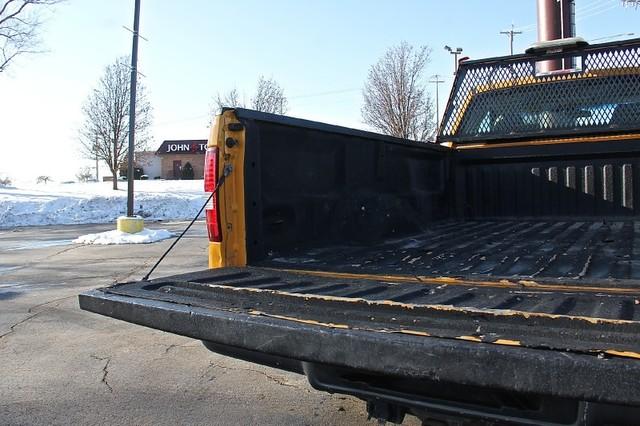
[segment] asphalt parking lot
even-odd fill
[[[108,285],[116,281],[140,278],[169,244],[171,240],[148,245],[110,246],[83,246],[70,243],[72,239],[82,234],[112,229],[113,225],[79,225],[0,230],[0,425],[33,424],[213,424],[342,425],[377,424],[367,420],[364,403],[350,397],[320,393],[311,388],[304,377],[224,357],[210,352],[198,341],[130,324],[82,311],[78,307],[77,295],[86,290]],[[158,269],[155,276],[206,268],[206,238],[203,224],[197,224]],[[176,231],[185,227],[185,222],[150,225]]]

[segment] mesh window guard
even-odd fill
[[[438,135],[438,141],[460,143],[523,138],[640,130],[640,38],[626,41],[593,45],[569,52],[540,55],[531,54],[464,62],[460,64]]]

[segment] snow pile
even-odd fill
[[[120,190],[115,191],[111,189],[112,182],[94,182],[65,184],[51,183],[34,185],[15,184],[11,187],[0,187],[0,229],[21,226],[97,223],[114,222],[118,216],[126,214],[126,182],[119,182]],[[135,181],[134,213],[148,220],[170,220],[191,219],[198,211],[209,195],[203,192],[203,180],[181,181]]]
[[[163,229],[155,230],[144,228],[142,232],[132,234],[115,230],[92,234],[83,235],[72,241],[78,244],[92,244],[101,245],[124,244],[144,244],[159,241],[170,238],[174,236],[171,232]]]

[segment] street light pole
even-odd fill
[[[463,49],[459,47],[455,49],[454,49],[447,45],[448,46],[444,46],[445,50],[449,51],[450,54],[454,55],[454,76],[457,72],[458,68],[458,57],[463,51]]]
[[[134,201],[134,166],[135,134],[135,119],[136,97],[137,74],[138,45],[140,6],[141,0],[135,0],[133,31],[132,53],[131,58],[131,72],[130,95],[129,118],[128,162],[127,177],[128,188],[127,205],[127,217],[133,217]]]
[[[430,83],[434,83],[436,87],[436,133],[439,129],[439,84],[446,82],[440,78],[442,77],[442,76],[438,74],[434,74],[429,81]]]

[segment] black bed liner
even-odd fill
[[[272,354],[289,359],[327,364],[402,376],[418,376],[452,382],[604,402],[640,404],[640,389],[635,378],[640,377],[639,321],[619,318],[627,314],[627,305],[636,303],[638,295],[576,289],[560,293],[504,281],[462,281],[445,283],[436,279],[419,281],[363,278],[347,275],[332,277],[264,268],[248,267],[218,269],[142,282],[126,283],[82,295],[80,301],[83,309],[163,330],[225,345]],[[501,377],[507,371],[523,378],[536,376],[535,380],[513,380]],[[501,365],[500,371],[485,368],[478,372],[478,365]]]
[[[284,268],[378,274],[397,274],[427,276],[458,276],[474,278],[486,277],[511,279],[558,280],[568,285],[589,283],[599,285],[640,289],[640,221],[608,219],[604,220],[565,218],[529,220],[523,218],[516,220],[493,220],[471,221],[449,220],[432,223],[421,233],[372,245],[333,246],[318,248],[303,248],[285,253],[272,253],[267,260],[259,262],[258,265]]]

